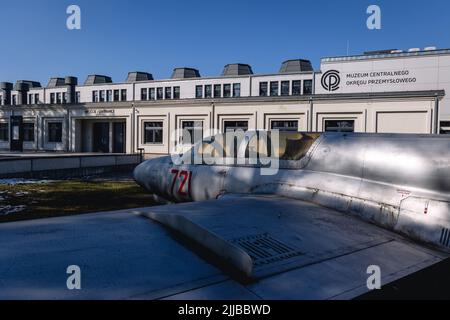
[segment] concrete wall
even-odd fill
[[[132,168],[141,162],[140,155],[108,155],[94,156],[88,155],[84,156],[80,155],[71,155],[69,156],[58,156],[15,158],[0,159],[0,178],[15,177],[37,177],[41,176],[54,177],[58,177],[61,173],[61,177],[65,177],[81,175],[88,173],[100,173],[123,169],[132,170]]]
[[[105,104],[100,107],[98,103],[85,106],[71,107],[67,109],[60,107],[51,108],[47,107],[20,109],[15,110],[15,115],[23,114],[25,121],[35,122],[35,142],[25,144],[27,150],[90,152],[93,143],[92,126],[94,122],[107,122],[124,121],[126,125],[126,153],[133,153],[142,148],[146,153],[159,154],[168,154],[180,140],[180,134],[175,131],[181,129],[183,121],[194,120],[203,122],[203,133],[205,137],[213,133],[213,128],[223,131],[225,121],[230,120],[248,121],[249,129],[270,129],[270,122],[277,120],[297,120],[299,131],[323,131],[325,120],[347,119],[355,121],[355,131],[363,132],[434,133],[435,96],[426,97],[398,97],[345,99],[347,98],[319,99],[312,101],[308,99],[276,98],[261,99],[257,98],[237,100],[182,100],[175,102],[164,101],[158,102],[143,102],[132,105],[118,107],[113,104]],[[163,121],[163,142],[159,144],[144,144],[144,125],[146,121]],[[49,143],[48,138],[48,123],[52,121],[60,121],[63,125],[63,139],[61,143]],[[0,121],[8,123],[10,113],[0,109]],[[5,149],[9,148],[9,143],[0,142],[0,148]]]

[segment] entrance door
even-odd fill
[[[110,140],[109,135],[109,122],[101,122],[99,123],[94,123],[93,128],[93,152],[97,152],[108,153],[110,152],[109,144]]]
[[[23,117],[21,116],[11,116],[10,119],[10,149],[11,151],[15,151],[22,152],[23,150]]]
[[[125,123],[123,122],[114,122],[113,125],[113,153],[125,153]]]

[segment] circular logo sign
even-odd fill
[[[321,81],[322,87],[326,90],[331,92],[335,91],[339,89],[340,82],[341,80],[339,71],[335,70],[330,70],[326,72],[322,75]]]

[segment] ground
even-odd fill
[[[77,214],[94,212],[136,208],[152,206],[154,202],[148,192],[139,186],[130,178],[130,177],[126,176],[119,176],[90,177],[78,180],[49,181],[7,180],[0,180],[0,222],[7,222]]]

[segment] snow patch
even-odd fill
[[[32,184],[44,184],[54,182],[51,180],[38,180],[20,179],[0,179],[0,185],[11,185]]]
[[[6,206],[0,206],[0,216],[6,216],[12,214],[19,213],[25,210],[26,208],[26,206],[25,205],[21,205],[15,206],[8,205]]]

